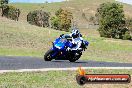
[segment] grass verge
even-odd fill
[[[76,71],[49,71],[45,72],[32,72],[16,73],[6,73],[0,74],[0,87],[3,88],[98,88],[96,87],[101,88],[130,88],[132,87],[132,83],[128,84],[87,84],[83,86],[81,86],[76,83],[76,79],[75,77],[77,73]],[[86,71],[88,72],[86,73],[91,74],[132,74],[132,71],[130,70],[107,70],[103,69],[95,70],[90,69]]]

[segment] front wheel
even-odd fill
[[[50,49],[50,50],[47,51],[44,56],[44,60],[47,61],[51,61],[52,59],[51,55],[52,55],[54,51]]]

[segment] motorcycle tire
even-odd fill
[[[44,56],[44,60],[46,61],[50,61],[54,58],[51,58],[51,55],[54,51],[50,49],[50,50],[47,51]]]
[[[73,56],[75,57],[69,58],[70,63],[71,62],[74,62],[80,58],[82,54],[81,53],[77,56]]]

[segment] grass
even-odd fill
[[[66,32],[62,32],[46,28],[37,27],[29,24],[25,22],[17,22],[13,21],[3,18],[0,19],[4,22],[1,22],[0,27],[0,49],[1,55],[20,55],[24,56],[22,55],[30,56],[28,55],[34,56],[34,54],[38,56],[42,56],[40,55],[40,51],[42,54],[42,52],[44,53],[45,48],[46,50],[50,48],[51,46],[51,42],[58,36],[63,33],[65,33]]]
[[[3,88],[96,88],[98,85],[98,88],[130,88],[132,87],[132,83],[128,84],[87,84],[83,86],[78,85],[76,82],[76,74],[79,72],[73,71],[48,71],[46,72],[31,72],[17,73],[13,72],[15,73],[6,73],[0,74],[0,87]],[[86,73],[91,74],[132,74],[132,71],[128,70],[101,70],[103,69],[97,70],[90,69],[86,71],[88,72]]]
[[[29,49],[31,50],[28,49],[13,49],[1,48],[0,51],[0,55],[3,56],[33,56],[42,57],[42,56],[44,53],[45,52],[34,50]]]
[[[98,61],[109,61],[124,62],[131,62],[132,47],[131,43],[128,43],[128,45],[124,45],[120,43],[116,42],[117,40],[101,38],[102,39],[98,38],[94,38],[96,39],[89,38],[88,40],[89,40],[91,44],[86,52],[84,52],[85,55],[83,56],[87,56],[82,58],[86,59],[84,58],[89,58],[89,60],[94,60],[96,59]],[[114,42],[111,41],[116,41]]]
[[[49,49],[50,49],[52,45],[51,41],[52,43],[59,35],[64,33],[65,34],[66,32],[54,30],[49,28],[44,28],[31,25],[24,21],[14,22],[16,21],[9,20],[5,18],[0,18],[0,20],[3,22],[0,22],[0,55],[5,56],[32,56],[43,57],[44,53]],[[132,62],[132,58],[131,60],[132,54],[132,45],[131,41],[125,40],[113,39],[103,38],[99,37],[98,31],[94,29],[80,29],[81,33],[84,35],[84,39],[88,40],[90,43],[89,47],[88,48],[83,54],[81,58],[83,60],[106,61],[109,62]]]

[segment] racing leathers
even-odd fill
[[[68,51],[71,50],[71,51],[76,50],[81,50],[83,48],[80,47],[83,41],[83,37],[82,39],[81,34],[79,37],[75,38],[72,37],[72,34],[67,34],[62,37],[67,37],[67,36],[72,38],[72,41],[71,41],[73,45],[73,47],[72,48],[68,47],[67,49]]]

